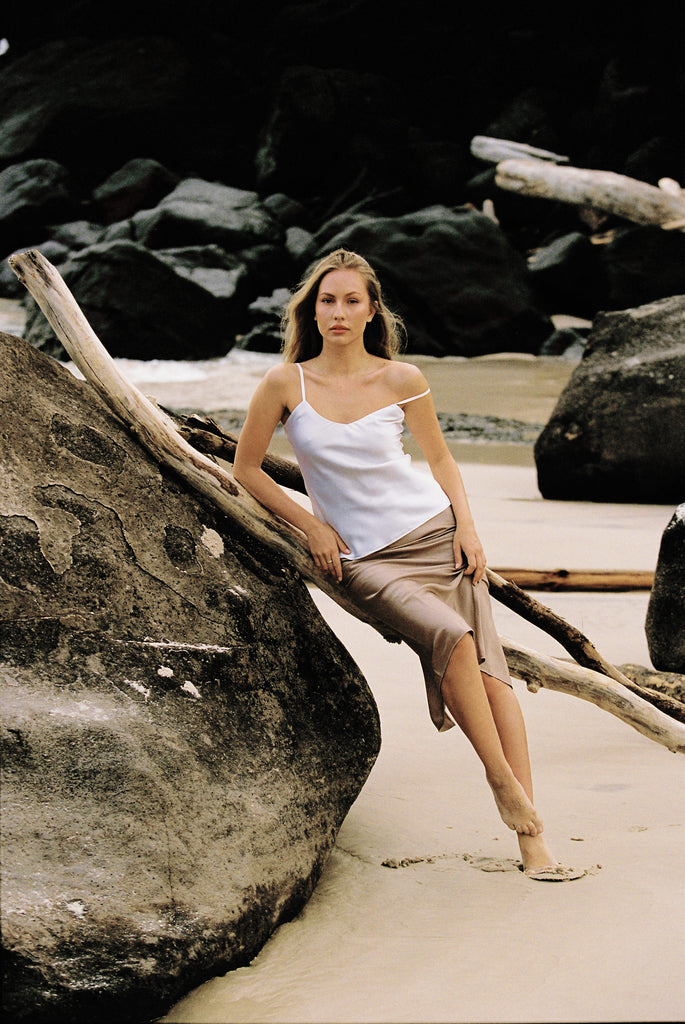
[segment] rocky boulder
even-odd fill
[[[551,320],[535,306],[525,260],[512,248],[496,224],[486,216],[470,208],[435,206],[394,218],[353,213],[328,224],[315,236],[320,255],[338,247],[354,250],[367,258],[378,272],[390,306],[404,317],[409,337],[409,351],[420,354],[472,356],[504,351],[538,353],[542,343],[554,330]]]
[[[630,310],[600,314],[596,319],[582,356],[534,448],[540,490],[544,498],[670,504],[681,500],[685,472],[685,296],[676,296]]]
[[[150,248],[157,249],[183,245],[216,243],[229,251],[247,248],[255,245],[280,243],[283,239],[282,230],[278,222],[260,201],[256,193],[198,179],[189,178],[184,180],[152,209],[139,211],[132,217],[132,232],[135,239]]]
[[[75,252],[58,268],[95,332],[112,356],[136,359],[200,359],[221,356],[229,351],[245,322],[244,304],[247,294],[247,272],[244,263],[215,246],[153,251],[134,241],[119,240],[100,243]],[[58,358],[65,357],[63,348],[35,303],[27,297],[28,315],[25,337],[35,346]]]
[[[110,223],[126,220],[139,210],[153,208],[179,183],[179,177],[154,160],[143,158],[134,158],[109,176],[93,190],[93,201],[103,221]]]
[[[12,165],[0,172],[0,252],[8,254],[31,238],[35,242],[45,236],[49,223],[68,220],[77,208],[72,191],[71,175],[66,168],[53,160],[35,159]]]
[[[0,549],[0,684],[3,713],[3,1012],[14,1022],[143,1022],[161,1014],[188,990],[212,975],[248,963],[279,923],[297,914],[314,888],[342,820],[363,784],[380,747],[375,704],[355,664],[317,614],[303,582],[148,457],[87,384],[21,340],[2,334]]]
[[[646,618],[646,634],[651,661],[655,668],[663,672],[685,674],[685,504],[680,504],[676,509],[662,536],[655,575]],[[685,490],[685,483],[681,477],[681,490]]]
[[[178,163],[178,154],[187,154],[181,162],[213,175],[219,170],[238,176],[244,174],[246,140],[251,134],[240,109],[247,92],[247,83],[236,72],[229,41],[213,35],[201,42],[196,32],[173,38],[170,33],[154,34],[161,21],[144,29],[141,6],[132,11],[119,10],[116,38],[101,38],[98,30],[89,38],[78,15],[69,27],[63,25],[63,37],[46,42],[39,32],[34,35],[33,48],[13,50],[0,70],[0,167],[38,156],[50,158],[78,170],[80,181],[96,184],[127,161],[143,155],[170,167]],[[230,114],[222,102],[208,102],[208,96],[231,96]],[[130,37],[125,37],[127,24],[132,27]]]
[[[685,234],[680,231],[666,231],[655,225],[640,225],[618,231],[613,239],[603,248],[602,257],[608,293],[606,309],[622,309],[648,304],[662,298],[685,294]]]

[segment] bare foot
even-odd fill
[[[518,833],[529,836],[536,836],[543,832],[543,825],[520,783],[512,776],[498,781],[488,779],[500,815],[507,826]]]
[[[518,840],[524,872],[530,870],[538,870],[558,863],[550,850],[544,838],[539,834],[534,836],[519,834]]]

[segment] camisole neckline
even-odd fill
[[[300,375],[302,396],[301,401],[290,413],[291,416],[303,405],[310,409],[317,417],[326,422],[340,426],[351,426],[359,423],[371,417],[379,414],[393,408],[397,408],[401,411],[403,406],[413,401],[426,396],[430,393],[430,388],[418,395],[413,396],[401,402],[394,402],[380,408],[357,418],[351,421],[336,421],[324,416],[315,409],[309,402],[306,397],[304,376],[302,368],[299,363],[296,364]]]

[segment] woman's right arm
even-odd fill
[[[246,419],[240,434],[234,460],[233,477],[264,506],[305,534],[314,560],[319,568],[341,580],[340,550],[348,550],[335,531],[290,497],[261,467],[275,429],[287,409],[285,397],[287,367],[280,365],[269,370],[258,386],[250,403]]]

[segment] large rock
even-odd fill
[[[282,243],[283,232],[278,222],[260,200],[256,193],[198,179],[189,178],[184,180],[153,209],[139,211],[132,218],[133,237],[148,247],[156,249],[195,244],[215,243],[230,251],[262,244]]]
[[[254,79],[245,78],[234,59],[234,44],[228,37],[192,32],[173,38],[171,33],[159,30],[170,10],[144,19],[140,3],[130,12],[118,8],[116,38],[102,38],[103,21],[90,37],[84,26],[86,11],[61,25],[61,37],[44,43],[45,36],[37,30],[30,47],[14,47],[14,38],[0,69],[0,167],[38,156],[54,159],[72,168],[82,183],[97,184],[128,160],[144,156],[171,168],[214,176],[224,175],[240,183],[249,169],[256,127],[250,124],[252,113],[251,93],[258,92]]]
[[[53,222],[69,219],[76,209],[70,172],[55,160],[35,159],[12,165],[0,172],[0,252],[7,255],[24,243],[28,244],[46,236],[47,225]]]
[[[108,223],[113,223],[127,219],[139,210],[152,208],[178,184],[178,176],[164,167],[157,161],[144,158],[134,158],[110,175],[93,192],[93,200],[103,220]]]
[[[301,199],[324,196],[338,207],[341,195],[356,200],[375,190],[400,189],[409,205],[457,201],[467,162],[467,150],[449,137],[437,140],[426,138],[421,122],[432,99],[425,99],[419,118],[415,106],[402,100],[406,85],[400,86],[388,76],[377,73],[375,59],[373,66],[350,68],[336,64],[342,55],[336,46],[330,55],[334,67],[313,66],[302,61],[285,68],[279,82],[271,110],[261,130],[255,160],[258,187],[262,190],[278,190]],[[317,17],[312,5],[307,5],[307,21]],[[351,13],[342,9],[333,16],[338,20]],[[326,12],[324,5],[319,5],[319,17]]]
[[[400,312],[407,326],[411,353],[472,356],[504,351],[538,353],[542,343],[554,330],[551,320],[535,307],[526,262],[509,244],[496,223],[473,209],[436,206],[398,217],[380,217],[359,214],[346,216],[325,226],[316,237],[321,255],[338,247],[354,250],[368,259],[378,273],[391,307]]]
[[[662,535],[653,588],[650,597],[645,626],[651,662],[658,671],[685,674],[685,503],[678,506]],[[685,483],[681,477],[681,490],[685,489]]]
[[[662,298],[685,294],[685,234],[680,231],[666,231],[655,225],[641,225],[622,230],[603,248],[601,254],[607,282],[607,309],[622,309],[650,303]]]
[[[633,309],[598,315],[581,359],[562,393],[550,419],[536,442],[535,451],[539,488],[544,497],[554,499],[660,503],[671,504],[682,500],[685,475],[685,296],[677,296]]]
[[[362,786],[380,747],[375,704],[355,664],[318,615],[300,579],[245,537],[146,455],[88,385],[25,343],[2,334],[0,549],[0,684],[3,713],[3,851],[2,936],[5,973],[2,992],[5,1019],[15,1022],[143,1022],[157,1016],[206,977],[248,963],[278,924],[296,914],[310,895],[347,810]]]
[[[155,252],[134,241],[121,240],[99,243],[76,252],[59,270],[97,335],[112,356],[136,359],[201,359],[224,355],[232,348],[236,335],[246,323],[244,307],[247,296],[246,268],[240,260],[213,246]],[[33,345],[60,359],[65,355],[63,348],[35,303],[28,298],[29,312],[25,336]]]

